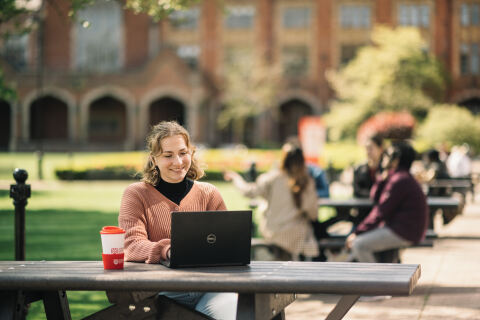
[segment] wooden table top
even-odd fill
[[[415,264],[340,263],[330,262],[254,261],[248,266],[170,269],[158,264],[126,263],[124,270],[104,270],[102,261],[0,261],[0,291],[13,290],[90,290],[94,291],[115,290],[146,291],[209,291],[255,293],[313,293],[375,295],[410,295],[414,289],[421,274],[420,266]]]

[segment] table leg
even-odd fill
[[[237,312],[237,320],[254,320],[267,319],[284,320],[285,316],[284,309],[296,299],[296,294],[245,294],[239,293]]]
[[[44,306],[47,319],[58,319],[71,320],[71,317],[66,291],[60,290],[58,291],[47,291],[42,293]]]
[[[19,291],[6,291],[0,292],[0,319],[10,319],[21,320],[25,319],[27,309],[27,305],[25,301],[25,296],[22,291],[18,290]]]
[[[326,320],[333,320],[342,319],[345,315],[356,302],[359,298],[361,296],[355,295],[346,295],[341,297],[337,304],[327,317]]]
[[[429,206],[429,218],[428,225],[429,223],[428,229],[433,230],[434,230],[434,221],[437,211],[439,208],[433,206]]]

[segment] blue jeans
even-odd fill
[[[159,294],[174,300],[179,303],[204,314],[218,320],[232,320],[236,319],[238,297],[238,293],[200,292],[160,292]]]

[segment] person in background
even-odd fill
[[[269,171],[258,176],[255,182],[248,183],[236,172],[228,171],[223,174],[226,181],[232,181],[235,187],[244,195],[251,198],[259,196],[266,200],[266,208],[261,209],[263,213],[260,223],[260,232],[267,241],[278,246],[289,253],[293,259],[315,259],[320,253],[311,222],[318,219],[317,195],[314,182],[307,169],[302,150],[297,144],[287,143],[282,148],[281,168],[274,168]]]
[[[375,252],[398,248],[418,243],[424,239],[428,225],[428,209],[425,195],[416,179],[408,172],[415,158],[416,153],[412,146],[406,141],[396,141],[386,151],[382,160],[382,166],[385,170],[381,179],[378,179],[372,188],[370,196],[374,204],[372,209],[368,215],[347,238],[346,245],[351,251],[353,258],[360,262],[375,262]]]
[[[436,149],[431,149],[426,152],[423,157],[424,166],[424,170],[420,177],[421,181],[427,183],[435,179],[449,179],[450,177],[445,163],[440,160],[440,154]],[[451,196],[446,187],[429,187],[427,195],[430,196]]]
[[[216,187],[208,183],[196,181],[205,175],[194,157],[195,147],[191,142],[189,134],[181,125],[172,121],[163,121],[153,127],[147,139],[148,158],[144,166],[142,181],[131,184],[126,189],[122,197],[120,210],[118,219],[120,227],[126,231],[125,240],[125,260],[154,264],[170,258],[171,211],[197,211],[226,210],[226,206],[219,192]],[[236,319],[237,299],[237,293],[172,292],[160,292],[160,294],[168,297],[180,303],[216,319]]]
[[[308,163],[307,166],[308,171],[311,177],[314,179],[316,192],[317,192],[317,196],[320,198],[327,198],[330,196],[329,187],[329,183],[324,170],[318,166],[313,164]]]
[[[369,137],[365,144],[365,147],[367,158],[366,162],[356,167],[354,171],[353,184],[353,196],[363,198],[369,197],[371,188],[375,182],[377,176],[381,171],[381,159],[384,151],[383,138],[377,134],[373,136]]]
[[[383,138],[379,135],[373,135],[367,139],[365,146],[367,161],[354,169],[353,180],[353,196],[360,198],[368,198],[370,194],[370,191],[375,182],[378,175],[381,174],[381,161],[384,150],[384,145]],[[368,214],[371,211],[363,209],[358,209],[356,216],[350,218],[354,227],[360,223]]]
[[[451,178],[470,178],[471,172],[471,160],[469,156],[469,148],[468,144],[464,144],[460,146],[453,146],[450,154],[447,159],[446,164],[449,174]]]

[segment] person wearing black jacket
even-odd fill
[[[384,148],[382,137],[378,135],[373,135],[366,141],[365,145],[367,156],[367,161],[364,163],[356,167],[354,171],[353,182],[353,193],[354,197],[363,198],[368,198],[372,187],[376,180],[376,178],[381,172],[380,164]],[[366,216],[369,212],[369,210],[359,210],[357,215],[352,221],[354,225],[358,225]]]

